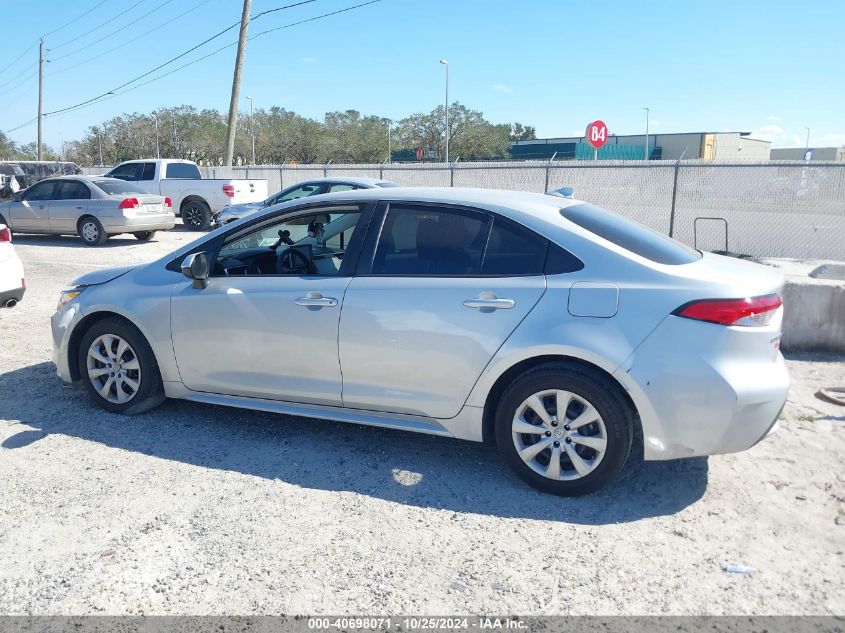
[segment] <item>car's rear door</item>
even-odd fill
[[[482,211],[444,205],[396,203],[382,205],[369,233],[358,271],[346,291],[340,325],[339,348],[343,381],[343,404],[347,407],[448,418],[458,415],[479,375],[495,353],[540,299],[546,287],[543,269],[549,242],[515,223]]]
[[[77,229],[76,222],[86,211],[91,197],[91,193],[87,185],[77,180],[63,180],[58,182],[49,207],[49,222],[50,228],[53,232],[76,233]]]

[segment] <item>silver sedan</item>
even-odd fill
[[[158,230],[172,229],[175,224],[175,215],[169,198],[142,192],[134,185],[114,178],[102,177],[68,176],[46,179],[36,183],[7,202],[0,204],[0,224],[5,223],[16,233],[77,234],[89,246],[101,246],[112,234],[131,233],[141,241],[150,240]]]
[[[556,196],[490,190],[393,188],[322,195],[275,206],[218,229],[158,261],[141,266],[98,271],[77,279],[62,294],[52,324],[55,362],[61,379],[81,383],[95,402],[111,412],[136,415],[170,398],[401,429],[496,444],[516,474],[543,491],[574,496],[597,490],[618,475],[636,438],[647,461],[742,451],[770,433],[787,398],[788,375],[780,349],[783,276],[773,268],[698,251],[590,204]]]

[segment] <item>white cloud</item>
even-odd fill
[[[789,132],[777,124],[773,123],[752,130],[750,135],[752,138],[771,141],[773,147],[804,147],[804,139],[801,134]]]
[[[318,63],[316,59],[312,57],[303,57],[301,61],[307,64],[313,64]]]
[[[769,121],[775,122],[779,121],[783,118],[782,117],[777,115],[771,115],[766,117],[766,120]]]
[[[503,93],[509,94],[513,92],[510,87],[503,84],[492,84],[491,89],[498,92]]]
[[[845,146],[845,134],[841,133],[830,133],[822,135],[816,142],[811,135],[811,140],[814,140],[814,144],[818,146]]]
[[[662,122],[659,120],[653,120],[653,119],[649,121],[649,123],[650,127],[657,128],[661,127]]]

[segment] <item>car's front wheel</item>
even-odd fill
[[[607,484],[620,472],[630,452],[633,434],[633,416],[614,384],[600,373],[574,364],[550,363],[529,370],[516,379],[503,393],[496,413],[495,426],[497,444],[507,462],[522,479],[542,491],[563,496],[577,496],[591,493]]]
[[[115,318],[108,318],[95,322],[82,338],[78,356],[79,372],[86,389],[93,400],[102,407],[112,412],[130,415],[140,413],[159,405],[165,399],[161,377],[153,352],[147,341],[138,329],[127,321]]]

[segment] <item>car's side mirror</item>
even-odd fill
[[[193,281],[193,288],[200,289],[206,288],[208,284],[209,268],[209,262],[207,252],[198,252],[187,256],[183,261],[181,265],[181,270],[184,275]]]
[[[13,201],[17,202],[21,202],[22,200],[22,195],[18,193],[19,194],[15,194],[13,198]]]

